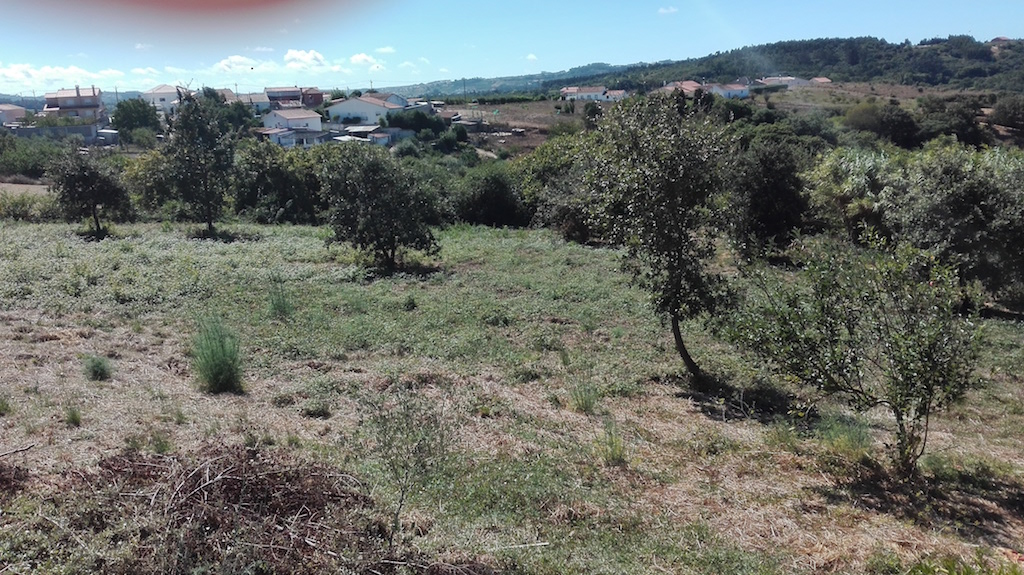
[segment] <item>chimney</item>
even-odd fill
[[[78,85],[76,85],[76,97],[80,97],[81,96],[80,91],[80,89]]]

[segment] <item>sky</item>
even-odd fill
[[[793,0],[785,2],[762,0],[586,0],[517,0],[513,2],[423,0],[0,0],[4,31],[0,46],[0,93],[32,96],[62,88],[94,85],[106,91],[146,90],[161,84],[232,89],[242,93],[259,91],[268,86],[316,86],[325,90],[379,88],[450,79],[509,76],[558,71],[595,62],[626,64],[691,58],[747,46],[787,40],[833,37],[873,36],[897,43],[965,33],[983,41],[999,36],[1024,38],[1024,2],[1013,0],[988,5],[957,0]]]

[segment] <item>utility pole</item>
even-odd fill
[[[463,78],[463,83],[464,99],[466,104],[468,104],[468,99],[466,85],[466,80],[467,79]]]

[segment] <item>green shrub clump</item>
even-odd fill
[[[193,344],[192,355],[201,389],[209,393],[243,393],[241,364],[238,337],[218,319],[212,318],[201,322]]]
[[[105,357],[93,355],[87,355],[84,359],[84,372],[87,378],[91,381],[105,381],[110,379],[112,375],[112,367],[110,361]]]

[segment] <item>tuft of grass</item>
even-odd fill
[[[75,406],[66,406],[64,414],[64,421],[67,426],[76,428],[81,426],[82,420],[82,416],[79,408]]]
[[[12,413],[13,409],[11,404],[9,398],[5,396],[0,396],[0,417],[8,415]]]
[[[332,414],[330,404],[328,401],[320,398],[311,398],[303,404],[299,412],[304,416],[309,418],[328,419],[330,418]]]
[[[627,447],[617,426],[613,420],[606,423],[603,435],[599,439],[596,446],[598,454],[607,467],[621,467],[627,465]]]
[[[227,392],[239,394],[244,392],[241,382],[242,374],[238,337],[217,318],[208,318],[200,323],[198,332],[193,343],[192,354],[201,389],[206,392],[215,394]]]
[[[584,381],[576,385],[570,390],[571,404],[573,410],[587,415],[591,415],[595,414],[598,404],[601,398],[601,394],[599,389],[589,381]]]
[[[274,273],[271,277],[271,283],[268,291],[269,307],[272,316],[281,319],[288,318],[294,311],[294,305],[291,301],[290,295],[284,285],[284,279],[280,274]]]
[[[84,372],[87,378],[91,381],[105,381],[111,378],[113,369],[109,360],[105,357],[94,355],[86,355],[83,360]]]

